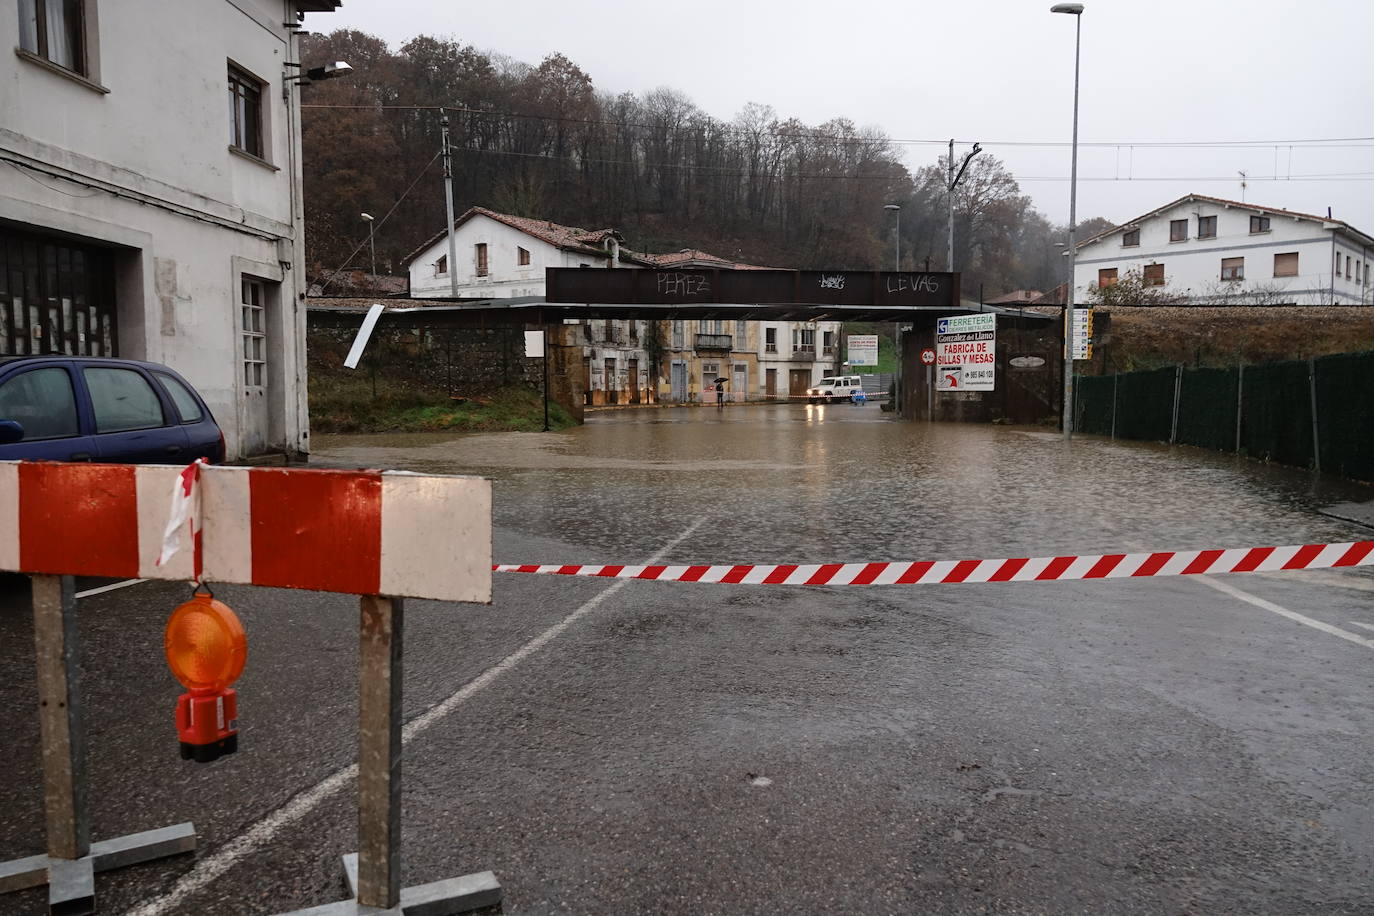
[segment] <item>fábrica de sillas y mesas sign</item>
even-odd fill
[[[936,332],[936,390],[990,391],[995,389],[996,336],[996,314],[985,313],[938,318]]]

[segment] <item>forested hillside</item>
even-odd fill
[[[692,247],[749,263],[792,268],[891,269],[894,255],[892,202],[900,206],[901,254],[904,269],[946,269],[946,160],[909,171],[898,147],[879,131],[839,118],[811,126],[753,102],[727,122],[703,111],[679,91],[665,87],[614,96],[597,90],[592,76],[560,54],[532,66],[447,39],[419,36],[393,51],[380,38],[343,30],[304,38],[304,67],[345,59],[354,69],[347,78],[313,84],[305,91],[303,121],[308,258],[316,276],[344,265],[367,266],[365,211],[375,216],[378,272],[402,271],[401,258],[444,225],[440,119],[448,116],[454,153],[456,213],[472,205],[589,228],[620,228],[632,249],[663,252]],[[1050,289],[1062,281],[1064,231],[1036,211],[1000,162],[985,152],[974,160],[956,194],[956,264],[964,273],[964,295],[992,297],[1017,288]]]

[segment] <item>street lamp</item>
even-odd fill
[[[901,385],[901,374],[902,360],[900,330],[900,322],[894,324],[894,348],[896,352],[896,383],[894,387],[893,410],[894,414],[901,415],[898,411]],[[886,204],[883,209],[893,212],[896,218],[894,235],[895,247],[895,256],[894,271],[900,271],[900,218],[901,206],[896,204]]]
[[[360,214],[361,218],[369,224],[369,245],[371,253],[371,272],[375,283],[376,271],[374,230],[374,217],[364,211]]]
[[[1066,301],[1063,319],[1064,367],[1063,436],[1066,441],[1072,437],[1073,419],[1072,411],[1073,397],[1072,342],[1076,257],[1075,233],[1076,213],[1076,184],[1078,141],[1079,66],[1081,40],[1081,16],[1085,7],[1080,3],[1059,3],[1051,7],[1050,12],[1068,14],[1075,16],[1075,57],[1069,223],[1068,230],[1069,262]]]
[[[894,271],[900,271],[900,216],[901,206],[896,204],[886,204],[883,208],[888,211],[892,211],[896,217],[895,238],[895,256]]]

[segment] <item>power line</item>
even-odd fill
[[[580,164],[608,165],[651,170],[673,170],[721,176],[747,177],[760,175],[756,171],[746,168],[670,162],[647,162],[589,157],[565,156],[507,150],[459,147],[457,151],[484,155],[503,156]],[[836,180],[900,182],[910,175],[884,174],[860,174],[783,172],[781,179],[813,181]],[[1134,177],[1080,176],[1078,181],[1131,183],[1164,181],[1191,182],[1235,181],[1235,175],[1215,176],[1154,176]],[[1374,171],[1348,173],[1325,173],[1289,176],[1252,176],[1251,180],[1275,182],[1320,181],[1374,181]],[[1013,181],[1068,181],[1070,176],[1020,176],[1008,171]]]
[[[398,198],[384,216],[374,224],[369,233],[373,238],[376,230],[384,224],[420,181],[437,160],[443,155],[441,150],[425,166],[402,194]],[[322,295],[329,285],[369,240],[365,239],[360,242],[339,267],[335,269],[323,283],[317,295]]]
[[[711,118],[709,123],[678,126],[640,122],[484,110],[456,106],[303,104],[302,109],[332,110],[419,111],[449,112],[502,118],[642,129],[686,133],[740,134],[750,136],[753,132]],[[1374,137],[1336,137],[1330,138],[1199,140],[1113,140],[1079,141],[1079,147],[1114,148],[1118,147],[1179,149],[1190,148],[1300,147],[1321,149],[1366,148],[1374,145]],[[803,138],[855,143],[887,143],[901,145],[948,145],[948,139],[901,139],[828,134],[804,126],[797,132],[761,132],[777,138]],[[1021,140],[990,140],[981,142],[985,145],[1049,148],[1068,148],[1070,141]],[[973,141],[956,141],[957,145],[970,146]]]

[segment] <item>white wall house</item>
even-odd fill
[[[613,229],[588,230],[473,207],[455,221],[456,278],[450,276],[448,232],[438,232],[404,259],[409,271],[411,295],[420,298],[452,296],[454,278],[460,298],[507,298],[544,295],[546,267],[637,268],[642,264],[626,252],[622,258],[621,236]],[[583,323],[585,344],[583,348],[584,386],[588,405],[639,403],[655,399],[657,388],[645,343],[646,321],[596,320]]]
[[[460,298],[504,298],[544,295],[546,267],[591,267],[638,266],[627,259],[623,265],[618,257],[621,238],[613,229],[584,230],[545,221],[504,214],[474,206],[455,221],[456,275]],[[450,297],[452,288],[448,258],[447,232],[442,230],[405,258],[409,272],[412,297]]]
[[[805,390],[836,369],[841,322],[675,320],[663,323],[660,338],[665,376],[657,377],[644,344],[652,330],[647,321],[608,320],[585,321],[584,369],[588,405],[651,401],[715,402],[715,377],[728,378],[726,400],[739,401],[805,395]],[[714,269],[757,269],[692,249],[664,254],[650,254],[625,250],[622,236],[613,229],[587,230],[475,207],[454,221],[458,296],[465,298],[503,298],[544,295],[546,267]],[[423,298],[452,296],[447,234],[441,230],[407,257],[412,296]]]
[[[309,450],[304,353],[303,255],[297,39],[293,33],[304,13],[337,9],[337,0],[19,0],[0,11],[0,45],[10,48],[0,72],[0,208],[0,354],[51,353],[110,355],[166,363],[187,377],[203,394],[224,431],[230,459],[268,452],[304,453]]]
[[[1088,289],[1116,282],[1130,271],[1140,272],[1146,283],[1187,301],[1202,303],[1334,305],[1374,303],[1369,264],[1374,252],[1374,239],[1341,220],[1198,195],[1189,195],[1079,244],[1074,280],[1080,302]]]

